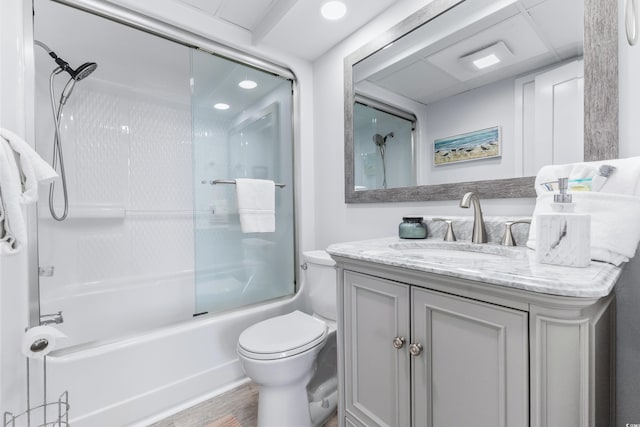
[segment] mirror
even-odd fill
[[[534,197],[533,176],[542,165],[616,158],[618,142],[617,48],[617,5],[605,0],[436,0],[345,58],[345,199],[347,203],[417,201],[457,199],[470,190],[484,198]],[[496,62],[482,69],[475,64],[488,58]]]

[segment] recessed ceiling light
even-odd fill
[[[226,110],[230,108],[230,106],[228,104],[224,103],[216,103],[213,107],[219,110]]]
[[[239,82],[238,86],[244,89],[253,89],[257,87],[257,83],[255,81],[249,80],[247,80],[249,79]]]
[[[346,5],[341,1],[332,0],[327,2],[322,5],[321,9],[321,13],[324,18],[330,20],[336,20],[341,18],[345,16],[346,12]]]
[[[474,52],[459,58],[459,61],[467,67],[471,71],[475,72],[500,64],[500,66],[506,66],[513,62],[514,58],[514,54],[509,49],[504,42],[498,40],[498,42]]]
[[[483,69],[501,62],[499,58],[494,54],[490,54],[488,55],[480,58],[473,61],[473,64],[479,69]]]

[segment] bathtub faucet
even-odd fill
[[[64,322],[62,311],[58,311],[60,312],[47,314],[40,315],[40,325],[60,324]]]

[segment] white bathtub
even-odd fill
[[[47,360],[48,396],[57,396],[65,390],[69,391],[70,421],[74,427],[110,427],[134,425],[141,426],[221,393],[246,381],[236,354],[236,345],[239,334],[248,326],[263,319],[300,308],[303,303],[298,292],[298,296],[217,315],[207,315],[112,342],[95,343],[54,351]]]

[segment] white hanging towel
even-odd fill
[[[18,166],[21,173],[20,175],[22,187],[20,198],[21,202],[26,204],[36,202],[38,198],[38,183],[52,180],[58,176],[55,170],[35,152],[27,142],[14,133],[4,128],[0,128],[0,138],[10,145],[11,149],[17,154]]]
[[[275,183],[270,180],[248,179],[236,179],[236,186],[238,206],[241,228],[243,233],[268,232],[275,232]]]
[[[22,206],[37,201],[38,195],[38,182],[50,180],[56,177],[57,173],[21,138],[6,129],[0,128],[0,253],[10,254],[18,252],[26,242],[26,226]]]

